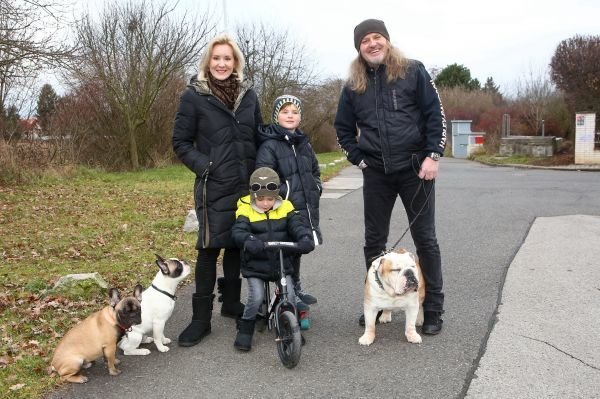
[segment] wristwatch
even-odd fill
[[[431,158],[434,161],[439,161],[441,156],[440,155],[440,154],[436,152],[432,152],[428,154],[427,157]]]

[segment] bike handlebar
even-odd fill
[[[265,249],[282,249],[297,250],[298,246],[296,242],[278,241],[265,241],[264,244]]]

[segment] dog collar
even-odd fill
[[[381,289],[385,291],[385,288],[382,281],[380,280],[379,275],[379,274],[376,269],[373,269],[375,280]],[[401,269],[391,269],[391,271],[401,271]]]
[[[177,298],[176,296],[158,288],[153,284],[150,286],[159,292],[165,295],[174,300],[178,299]]]
[[[117,323],[117,325],[122,332],[125,333],[130,332],[132,329],[131,325],[129,328],[126,328],[121,325],[121,324]]]
[[[373,269],[375,280],[381,289],[385,291],[385,289],[382,282],[379,277],[379,275],[376,269]]]

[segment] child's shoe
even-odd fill
[[[296,281],[294,285],[296,296],[303,302],[308,305],[316,304],[317,302],[317,298],[303,291],[301,281],[299,280],[297,281]]]
[[[298,312],[308,312],[310,309],[311,308],[298,297],[296,297],[296,308]]]
[[[256,320],[254,318],[253,320],[239,319],[238,323],[238,330],[234,344],[235,348],[241,351],[249,351],[251,348],[253,334]]]

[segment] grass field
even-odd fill
[[[184,234],[181,227],[188,210],[193,208],[192,188],[195,176],[182,165],[128,173],[107,173],[86,169],[79,169],[72,178],[44,178],[35,184],[16,187],[0,187],[0,341],[0,397],[39,398],[59,384],[59,380],[46,374],[55,344],[71,326],[108,303],[107,293],[90,285],[71,292],[57,292],[52,287],[59,277],[72,273],[98,272],[112,287],[116,287],[124,294],[130,294],[137,282],[147,287],[157,270],[154,264],[154,253],[194,261],[196,234]],[[318,154],[319,163],[327,166],[322,169],[322,179],[326,180],[348,165],[347,161],[331,164],[335,159],[345,159],[341,152]]]

